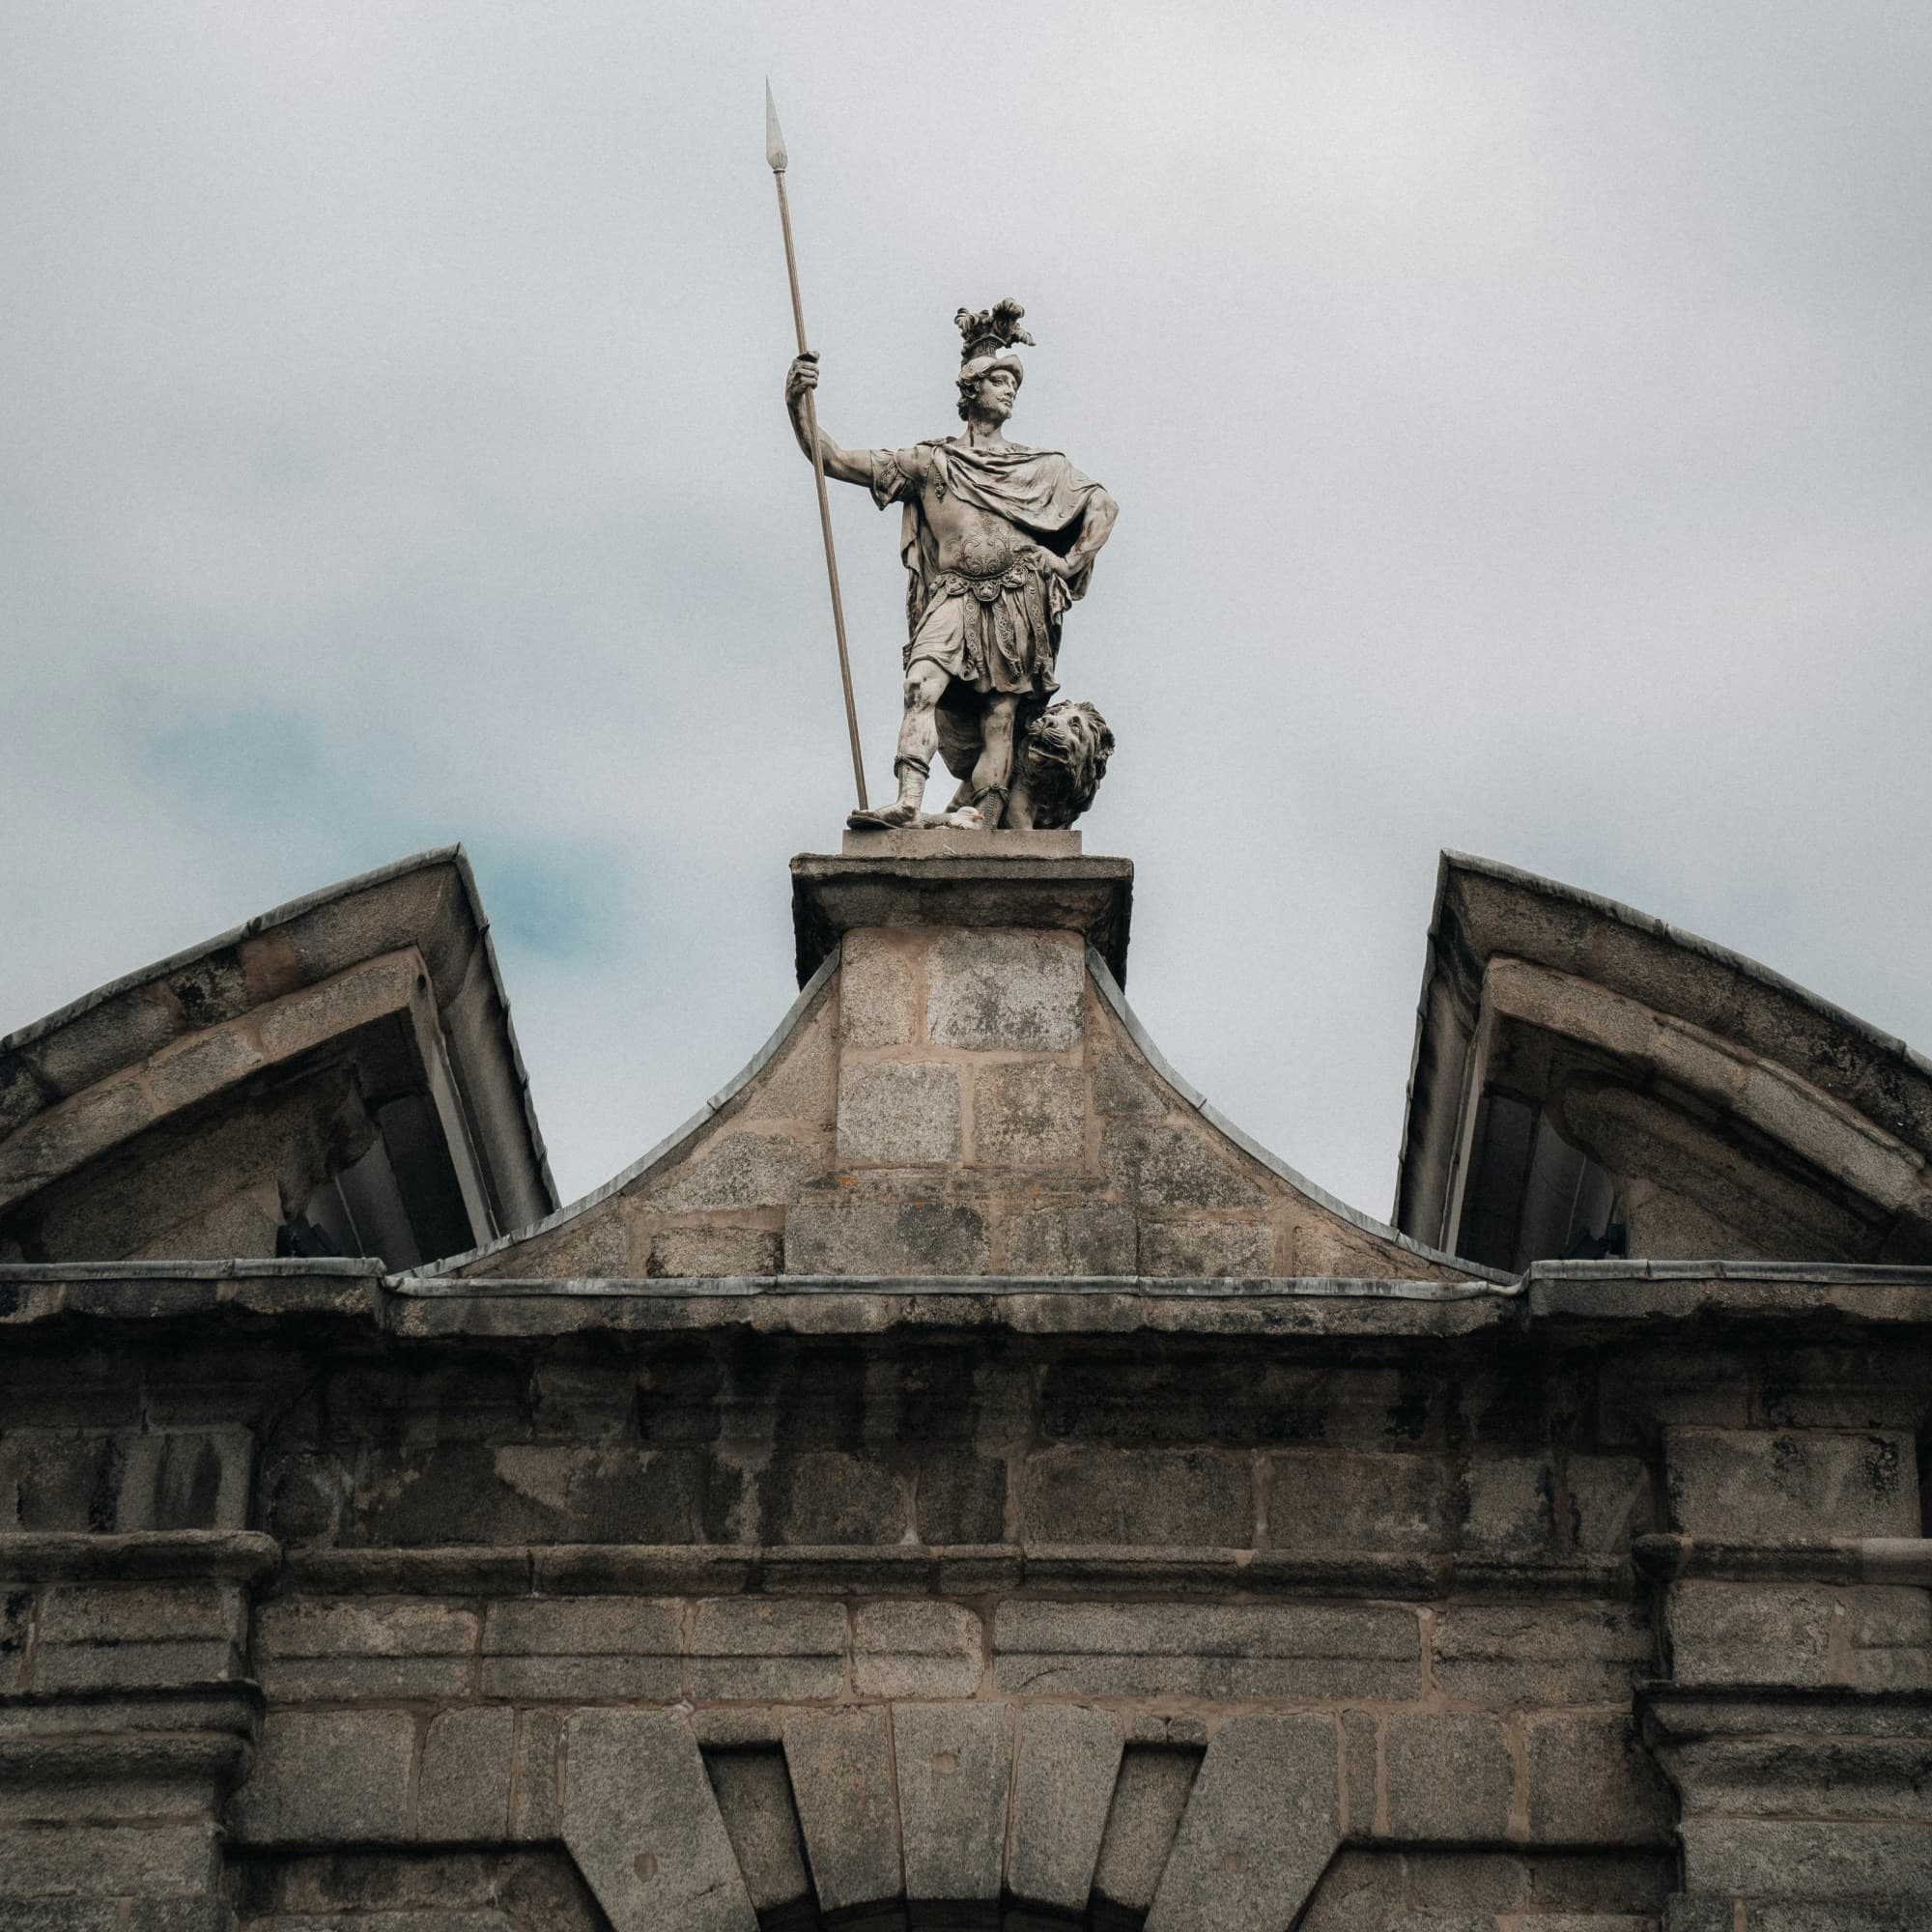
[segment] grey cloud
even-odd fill
[[[1344,1197],[1385,1209],[1436,847],[1461,844],[1611,893],[1754,953],[1889,1029],[1932,1047],[1918,830],[1927,821],[1932,409],[1922,333],[1932,289],[1925,10],[1861,5],[1043,8],[1030,10],[161,4],[131,11],[16,6],[6,19],[0,138],[1,349],[13,373],[0,449],[0,563],[10,582],[0,668],[0,1028],[297,892],[437,838],[466,837],[502,915],[505,966],[560,1182],[593,1185],[686,1114],[760,1038],[788,994],[786,857],[835,838],[848,779],[810,488],[777,405],[789,327],[758,114],[768,70],[786,121],[806,295],[834,434],[866,444],[946,431],[952,308],[1016,294],[1038,333],[1015,434],[1065,447],[1124,505],[1092,596],[1068,624],[1064,681],[1105,710],[1122,749],[1087,836],[1140,864],[1132,995],[1173,1060],[1246,1127]],[[836,514],[873,773],[889,758],[902,617],[892,522],[846,491]],[[274,717],[314,722],[282,765],[221,735]],[[128,724],[202,721],[190,773]]]

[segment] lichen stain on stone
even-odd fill
[[[1873,1494],[1882,1499],[1890,1499],[1898,1494],[1901,1481],[1901,1460],[1896,1443],[1883,1436],[1870,1436],[1861,1455],[1861,1465]]]

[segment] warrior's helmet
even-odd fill
[[[1014,342],[1034,346],[1035,338],[1018,325],[1026,312],[1019,302],[1007,298],[986,311],[974,312],[961,307],[954,317],[962,337],[961,364],[957,379],[962,418],[967,414],[967,400],[973,386],[992,369],[1004,367],[1012,370],[1016,384],[1024,380],[1024,368],[1017,356],[1009,353]]]

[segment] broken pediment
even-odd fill
[[[460,851],[432,852],[314,895],[121,980],[0,1041],[0,1263],[361,1256],[419,1280],[768,1282],[954,1278],[1495,1283],[1546,1262],[1617,1259],[1886,1263],[1932,1261],[1932,1065],[1899,1042],[1753,963],[1611,902],[1484,861],[1446,856],[1431,937],[1393,1229],[1333,1200],[1228,1122],[1163,1061],[1123,1000],[1134,868],[1127,859],[1083,855],[1079,833],[920,831],[847,835],[845,850],[792,862],[799,999],[753,1064],[658,1149],[584,1199],[557,1209],[482,911]]]
[[[416,1265],[531,1221],[556,1202],[473,880],[459,847],[418,855],[272,910],[240,927],[126,977],[0,1040],[0,1262],[196,1260],[327,1255],[378,1257],[393,1268]]]
[[[1403,1230],[1511,1273],[1543,1260],[1605,1256],[1906,1264],[1932,1259],[1932,1066],[1904,1045],[1754,962],[1610,901],[1483,860],[1444,854],[1431,936],[1396,1209]]]
[[[1226,1122],[1160,1059],[1122,994],[1132,876],[1127,860],[1080,856],[1077,834],[849,836],[845,854],[799,858],[792,868],[803,992],[776,1034],[742,1075],[668,1141],[602,1189],[520,1234],[441,1264],[435,1273],[529,1279],[740,1277],[1331,1277],[1465,1281],[1482,1274],[1401,1236],[1327,1197]]]

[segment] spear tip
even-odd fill
[[[780,128],[768,77],[765,84],[766,125],[766,155],[769,165],[775,173],[781,174],[788,166],[788,157]]]

